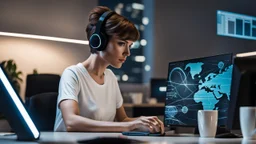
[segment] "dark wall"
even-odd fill
[[[153,23],[154,29],[154,37],[152,63],[152,77],[161,77],[166,78],[167,76],[168,62],[173,61],[193,58],[231,52],[236,53],[251,51],[256,50],[256,41],[219,36],[216,35],[216,10],[221,10],[244,14],[254,16],[256,16],[256,0],[154,0],[154,6],[155,10]],[[56,0],[26,0],[22,1],[18,0],[0,0],[0,31],[24,33],[71,38],[76,39],[86,40],[85,33],[85,26],[87,23],[87,16],[90,10],[97,5],[97,1],[83,0],[61,0],[61,2]],[[88,52],[89,46],[85,46],[85,52]],[[75,46],[71,46],[73,50],[76,51]]]
[[[153,77],[160,77],[167,78],[168,62],[173,61],[195,58],[226,53],[238,53],[243,52],[256,51],[256,41],[228,37],[218,36],[216,33],[217,29],[216,18],[216,11],[220,10],[243,14],[251,16],[256,16],[256,0],[155,0],[155,19],[154,23],[155,29],[154,28],[155,37],[153,70]]]
[[[0,0],[0,32],[10,32],[26,34],[31,34],[66,38],[83,40],[87,40],[85,30],[85,28],[88,22],[88,14],[97,5],[98,1],[90,0]],[[61,74],[66,67],[76,64],[85,60],[90,54],[88,45],[75,44],[42,40],[21,38],[4,36],[0,36],[0,61],[12,59],[17,63],[18,69],[23,72],[22,78],[23,82],[21,85],[21,95],[24,101],[24,99],[26,84],[26,75],[32,73],[33,69],[37,69],[39,73],[46,73]]]
[[[36,0],[0,0],[0,31],[21,33],[34,34],[48,36],[63,37],[67,38],[76,39],[86,40],[85,27],[88,22],[87,18],[89,11],[97,5],[97,1],[83,0]]]

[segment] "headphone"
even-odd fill
[[[99,19],[96,25],[96,29],[94,33],[90,36],[89,41],[89,46],[92,48],[97,50],[98,51],[102,51],[106,48],[108,41],[108,37],[106,33],[105,32],[104,25],[107,19],[115,13],[116,12],[110,11],[106,11],[108,12],[104,12]]]

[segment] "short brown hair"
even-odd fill
[[[126,18],[116,13],[114,13],[111,17],[107,19],[104,27],[105,31],[105,32],[110,39],[113,35],[114,35],[123,40],[128,40],[135,41],[139,39],[140,35],[133,23]],[[88,41],[90,37],[95,31],[96,27],[96,25],[100,17],[104,12],[110,11],[112,10],[107,7],[101,6],[97,6],[91,11],[88,17],[89,21],[89,22],[86,28],[87,37]],[[97,50],[90,48],[91,53],[95,53],[96,51]]]

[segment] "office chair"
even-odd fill
[[[30,74],[32,75],[27,75],[26,86],[26,90],[25,94],[26,98],[30,97],[37,94],[49,92],[58,92],[59,83],[60,79],[60,76],[55,74]]]
[[[32,96],[31,97],[27,99],[26,103],[28,111],[31,117],[37,128],[41,131],[53,131],[54,129],[54,125],[56,113],[56,109],[58,93],[52,92],[48,93],[43,93]]]
[[[53,74],[30,74],[32,75],[27,75],[26,88],[26,95],[25,93],[26,98],[38,94],[48,92],[58,92],[60,77],[59,75]]]

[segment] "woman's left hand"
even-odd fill
[[[140,121],[144,123],[148,123],[150,126],[152,130],[150,131],[154,133],[155,132],[161,132],[162,135],[164,132],[164,125],[162,121],[157,118],[159,117],[154,116],[150,116],[144,117],[146,116],[142,116],[140,117],[135,121]]]

